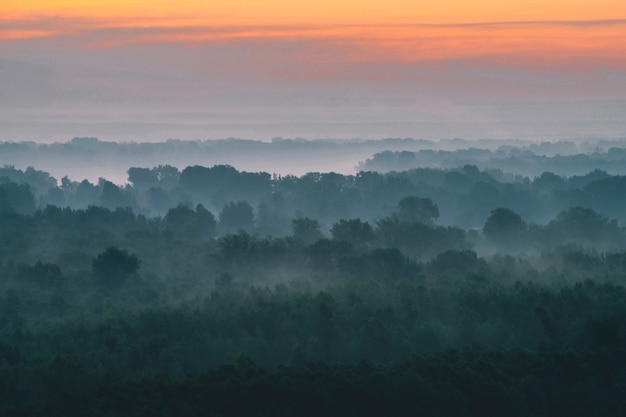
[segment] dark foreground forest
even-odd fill
[[[129,168],[127,185],[54,178],[33,168],[22,170],[9,166],[0,169],[0,416],[185,416],[366,415],[489,416],[626,416],[626,214],[626,177],[597,170],[584,175],[566,177],[549,172],[531,178],[465,164],[457,168],[420,168],[390,173],[361,172],[355,176],[315,172],[300,177],[243,172],[229,166]]]

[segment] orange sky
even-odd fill
[[[12,19],[35,19],[49,16],[100,19],[132,20],[140,18],[189,18],[213,24],[314,24],[341,24],[454,23],[505,21],[584,20],[596,20],[626,18],[626,2],[619,0],[532,0],[518,1],[496,0],[385,0],[323,0],[309,1],[277,0],[211,0],[207,1],[187,0],[145,0],[141,1],[119,0],[97,0],[86,2],[82,0],[4,0],[0,6],[1,14]]]
[[[71,41],[82,48],[98,48],[150,43],[182,43],[186,46],[198,47],[205,43],[243,40],[263,42],[313,40],[342,47],[342,60],[349,58],[354,61],[429,61],[463,59],[484,59],[516,66],[565,64],[569,65],[578,58],[578,64],[626,68],[626,0],[552,0],[515,2],[499,0],[462,1],[458,0],[423,1],[399,0],[334,0],[298,1],[274,0],[150,1],[106,0],[86,2],[82,0],[5,0],[0,5],[0,45],[32,39],[58,38]]]
[[[515,66],[569,64],[578,59],[577,65],[626,68],[626,2],[622,0],[570,1],[554,0],[514,2],[498,0],[464,1],[350,0],[287,1],[283,0],[175,1],[135,1],[113,0],[87,2],[75,0],[42,1],[30,0],[6,0],[0,4],[0,42],[9,43],[32,39],[59,38],[71,41],[83,48],[113,47],[144,43],[182,43],[186,46],[200,46],[204,43],[244,40],[263,42],[313,40],[342,47],[342,60],[415,62],[462,59],[481,59]]]
[[[145,109],[222,108],[226,102],[237,112],[252,108],[262,111],[274,104],[278,121],[287,110],[299,110],[301,119],[314,121],[327,119],[328,104],[344,108],[330,113],[334,117],[414,121],[417,116],[410,109],[415,103],[432,101],[537,100],[626,100],[626,0],[211,0],[54,0],[0,0],[0,125],[3,112],[22,110],[30,117],[34,108],[88,109],[98,116],[121,106]],[[357,110],[370,105],[385,111],[372,111],[373,116],[361,116]],[[397,107],[401,97],[407,112],[400,118]],[[26,132],[31,121],[28,117],[22,129]]]

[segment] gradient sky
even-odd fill
[[[53,1],[5,0],[0,3],[0,125],[0,140],[67,140],[74,136],[98,136],[105,139],[162,140],[170,137],[206,139],[230,136],[269,139],[273,136],[330,137],[489,137],[558,138],[626,135],[626,3],[622,0],[465,1],[353,0],[285,1],[281,0],[179,1]]]

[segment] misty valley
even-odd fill
[[[383,416],[612,416],[626,414],[626,140],[551,143],[441,142],[406,140],[348,143],[276,140],[269,144],[230,140],[218,143],[170,142],[164,145],[113,144],[85,138],[62,144],[0,143],[4,166],[0,168],[0,416],[277,416]],[[296,159],[338,153],[342,158],[355,157],[356,173],[325,171],[296,175],[270,170],[244,170],[223,162],[245,149],[241,166],[254,166],[256,153]],[[72,163],[97,156],[109,158],[110,168],[125,162],[125,180],[77,178]],[[37,166],[22,166],[22,160],[51,161],[56,163],[55,175]],[[222,151],[220,163],[200,163]],[[168,164],[164,157],[175,148],[176,163]],[[195,152],[198,164],[180,164]]]

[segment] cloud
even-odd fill
[[[184,22],[169,21],[165,26],[162,21],[146,20],[125,22],[73,20],[62,19],[58,21],[47,20],[44,24],[28,21],[11,21],[0,28],[0,50],[20,50],[35,52],[53,47],[87,51],[92,50],[122,48],[137,45],[177,45],[183,48],[219,48],[245,51],[253,60],[257,54],[249,50],[252,46],[287,64],[292,59],[313,59],[317,63],[379,63],[384,62],[425,64],[451,60],[479,61],[514,67],[542,67],[611,68],[626,70],[626,20],[525,22],[494,22],[465,24],[395,25],[266,26],[262,25],[190,25]]]
[[[8,25],[0,24],[0,34],[38,29],[51,35],[0,41],[0,53],[3,58],[26,66],[11,65],[10,87],[0,85],[0,108],[21,108],[28,112],[35,108],[76,109],[93,108],[94,114],[140,108],[204,108],[259,109],[279,107],[281,112],[294,108],[334,106],[359,109],[392,106],[396,115],[399,108],[420,101],[447,100],[626,99],[626,21],[619,20],[586,22],[490,22],[481,24],[268,26],[264,25],[179,25],[146,19],[138,23],[101,20],[97,21],[58,19],[40,25],[31,21],[13,21]],[[18,68],[46,69],[46,79],[38,72]],[[406,113],[402,120],[411,120]]]

